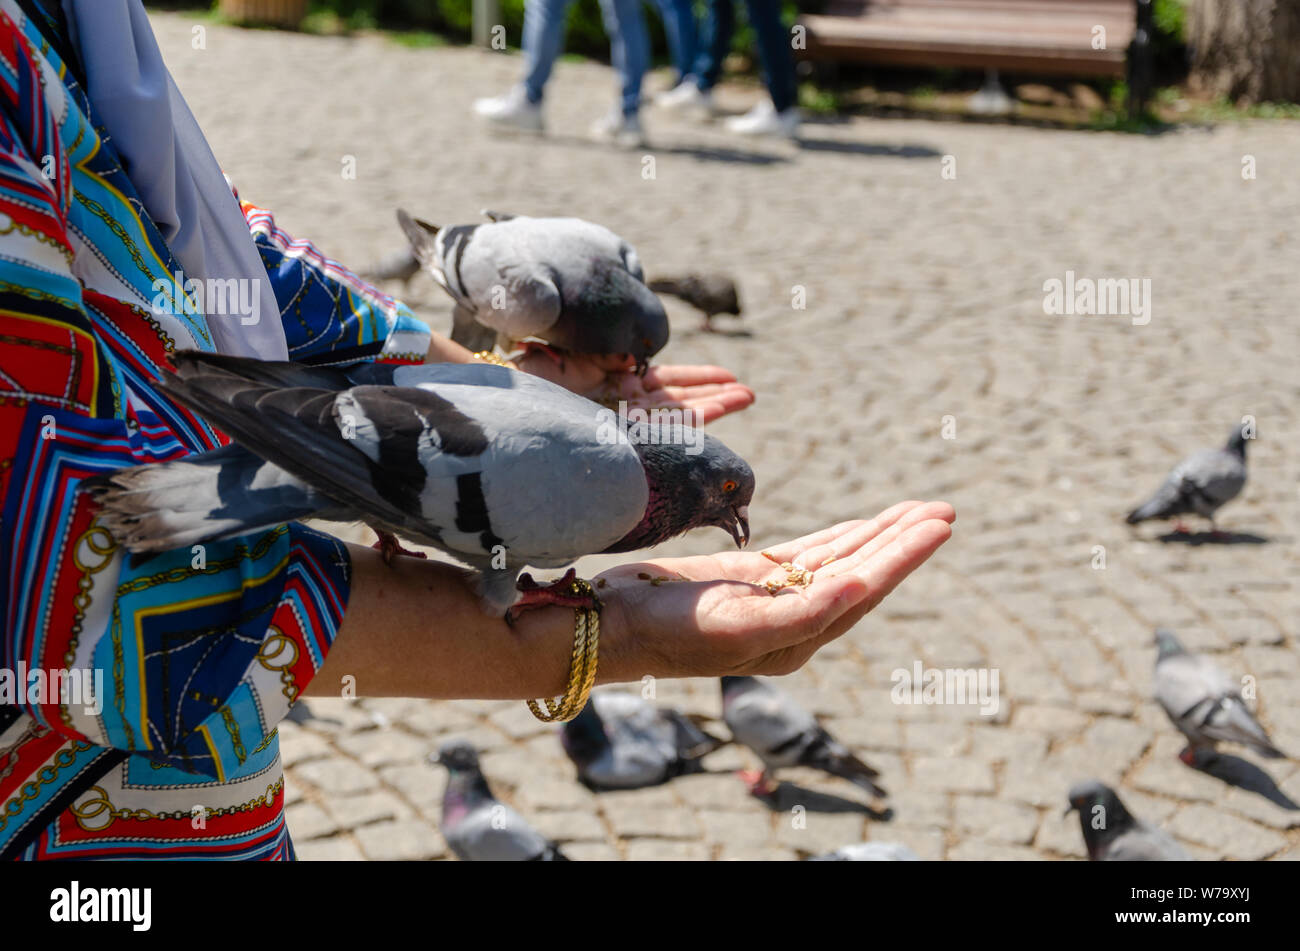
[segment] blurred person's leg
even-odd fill
[[[678,86],[657,98],[656,103],[666,108],[687,111],[712,112],[711,90],[720,77],[723,63],[728,52],[734,27],[734,11],[733,0],[708,0],[705,18],[697,37],[697,53],[691,75],[684,78]]]
[[[556,60],[562,51],[565,32],[567,12],[572,0],[526,0],[522,40],[525,63],[525,73],[522,82],[502,96],[477,100],[474,105],[475,113],[497,125],[530,131],[541,131],[543,126],[541,108],[544,88]]]
[[[781,0],[745,0],[750,22],[754,29],[764,79],[771,101],[762,103],[746,115],[729,121],[728,128],[741,134],[794,136],[798,129],[797,90],[794,61],[790,44],[790,34],[781,20]]]
[[[593,125],[591,131],[596,137],[615,141],[623,145],[641,145],[644,139],[638,116],[642,81],[649,62],[649,46],[648,35],[640,0],[600,0],[603,20],[611,45],[611,59],[621,78],[622,85],[620,105]]]
[[[526,68],[523,84],[530,102],[538,105],[542,101],[545,85],[548,80],[554,64],[563,50],[567,13],[572,0],[526,0],[523,33],[523,46]]]
[[[698,31],[693,8],[692,0],[654,0],[660,12],[674,65],[678,73],[675,85],[680,83],[692,74],[698,52]]]
[[[734,0],[708,0],[706,16],[704,21],[700,51],[693,71],[700,91],[706,92],[712,89],[720,78],[724,61],[729,50],[734,28]]]

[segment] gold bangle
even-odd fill
[[[600,619],[600,611],[598,606],[593,609],[575,608],[575,632],[569,676],[565,694],[557,700],[542,699],[546,712],[542,712],[541,706],[534,700],[527,701],[528,708],[536,718],[543,722],[564,722],[574,719],[586,705],[593,686],[597,669]],[[585,587],[586,593],[591,593],[591,585],[579,578],[574,584]]]
[[[514,365],[507,360],[493,352],[488,350],[484,350],[472,354],[475,358],[490,364],[516,369]]]

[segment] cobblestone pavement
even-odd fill
[[[155,16],[164,53],[223,164],[249,199],[273,208],[286,228],[357,268],[403,246],[391,213],[399,203],[436,222],[474,221],[480,208],[574,214],[608,224],[635,244],[651,273],[709,267],[736,275],[752,336],[701,335],[694,314],[669,304],[677,329],[664,361],[722,363],[755,387],[759,403],[713,430],[754,464],[760,487],[752,512],[758,546],[910,498],[947,498],[960,513],[954,539],[880,609],[784,684],[882,772],[894,810],[888,820],[869,819],[853,786],[793,770],[778,810],[748,798],[732,770],[755,763],[745,751],[728,747],[708,759],[710,772],[649,790],[595,796],[576,784],[553,729],[534,721],[521,702],[311,701],[322,721],[282,727],[291,830],[303,859],[446,858],[437,827],[444,774],[423,759],[444,737],[465,736],[479,745],[494,788],[576,859],[791,859],[864,838],[903,841],[925,858],[1072,859],[1083,855],[1077,820],[1060,816],[1069,783],[1092,775],[1116,786],[1134,813],[1165,826],[1199,858],[1298,858],[1300,847],[1300,772],[1291,761],[1259,761],[1239,750],[1251,792],[1181,765],[1180,738],[1151,698],[1152,628],[1166,624],[1233,673],[1257,678],[1260,715],[1281,748],[1300,752],[1298,473],[1300,178],[1300,124],[1235,124],[1149,137],[997,125],[865,119],[807,125],[805,147],[750,143],[650,112],[653,152],[623,152],[585,142],[585,126],[614,100],[614,77],[599,65],[561,63],[549,93],[549,140],[492,137],[468,119],[469,99],[507,88],[520,60],[462,49],[407,49],[380,38],[327,39],[208,26],[204,51],[191,49],[191,19]],[[1259,421],[1245,494],[1221,513],[1221,527],[1263,543],[1161,543],[1162,527],[1129,530],[1122,518],[1187,450],[1218,444],[1245,414]],[[920,661],[928,667],[992,667],[1000,671],[1001,707],[991,718],[973,707],[891,703],[890,672]],[[1152,279],[1151,320],[1044,315],[1043,283],[1076,275]],[[658,699],[707,716],[720,714],[716,681],[658,683]],[[439,329],[449,325],[448,303],[422,274],[407,299]],[[706,531],[668,547],[669,554],[720,550],[726,538]],[[740,86],[724,90],[723,104],[744,109],[758,91]],[[1245,155],[1254,156],[1258,179],[1242,179]],[[806,289],[806,310],[792,308],[795,285]],[[791,806],[806,806],[806,828],[796,828]],[[340,174],[346,156],[355,157],[355,181]],[[955,157],[956,179],[943,178],[944,156]],[[941,438],[949,415],[957,438]]]

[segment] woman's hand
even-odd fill
[[[705,424],[752,405],[755,398],[753,391],[738,382],[733,374],[721,367],[698,365],[652,366],[642,378],[633,373],[627,360],[611,357],[565,355],[562,365],[549,355],[539,350],[532,350],[515,362],[519,368],[608,406],[614,406],[625,400],[629,409],[680,408],[692,410],[699,425]]]
[[[620,566],[597,577],[597,593],[604,603],[598,676],[600,681],[635,681],[648,674],[658,677],[715,676],[737,674],[785,675],[801,667],[818,649],[846,632],[949,539],[955,512],[947,503],[907,501],[894,506],[869,521],[851,521],[760,552],[729,552],[711,556],[661,559]],[[811,584],[770,593],[762,584],[787,580],[782,561],[812,572]]]

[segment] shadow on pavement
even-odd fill
[[[1221,753],[1196,764],[1195,768],[1224,782],[1242,789],[1259,794],[1282,808],[1291,811],[1300,810],[1300,806],[1279,789],[1271,776],[1255,764],[1236,756]]]
[[[1193,546],[1205,544],[1225,545],[1244,544],[1256,545],[1269,543],[1270,539],[1250,533],[1202,532],[1193,533],[1183,532],[1170,532],[1163,535],[1157,536],[1157,540],[1163,543],[1187,544]]]

